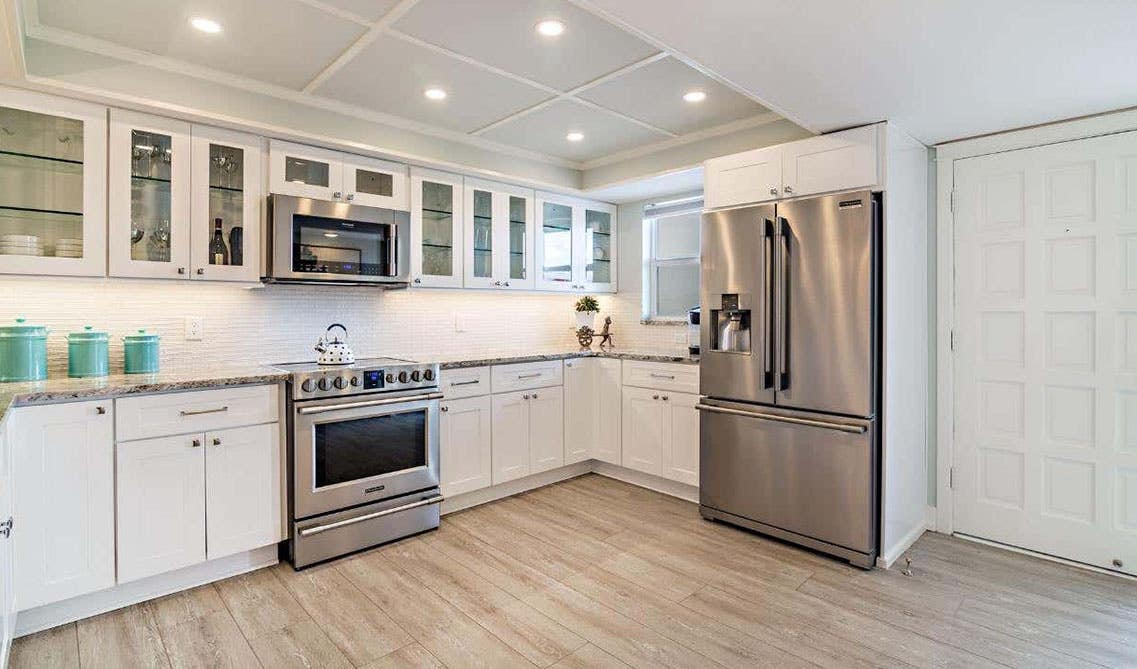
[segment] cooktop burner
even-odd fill
[[[353,395],[392,392],[417,389],[428,389],[438,387],[439,365],[435,363],[419,363],[401,359],[380,357],[357,359],[355,363],[342,365],[323,365],[312,362],[288,363],[276,364],[271,367],[291,373],[291,393],[293,400],[319,399]]]

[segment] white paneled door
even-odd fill
[[[955,390],[954,507],[956,531],[1121,572],[1137,574],[1137,132],[1133,132],[955,161]]]

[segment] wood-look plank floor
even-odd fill
[[[298,573],[283,564],[16,640],[12,667],[335,667],[372,669],[410,667],[553,667],[557,669],[651,667],[1137,667],[1137,584],[935,534],[927,534],[908,552],[913,576],[899,570],[863,572],[824,557],[744,531],[700,519],[695,505],[595,475],[589,475],[445,517],[440,530]]]

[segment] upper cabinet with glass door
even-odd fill
[[[412,168],[410,173],[411,189],[411,281],[413,286],[436,287],[463,287],[463,176],[417,168]],[[490,218],[487,207],[484,219],[488,222]]]
[[[405,211],[409,209],[407,166],[386,161],[292,143],[274,140],[270,142],[269,179],[271,193],[305,197]]]
[[[182,121],[112,109],[109,138],[109,260],[111,277],[189,278],[191,265],[191,125]]]
[[[262,140],[255,136],[195,125],[192,129],[192,206],[191,261],[194,279],[257,282],[260,276],[262,178]]]
[[[466,178],[464,182],[464,258],[465,288],[533,289],[535,285],[533,270],[534,218],[534,198],[531,190],[505,184]]]
[[[536,206],[537,222],[536,260],[537,268],[536,288],[543,290],[605,292],[616,292],[616,263],[615,206],[547,193],[538,193]]]
[[[101,276],[105,274],[106,224],[106,108],[31,92],[0,87],[0,272],[20,274]]]

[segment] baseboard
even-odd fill
[[[588,460],[485,488],[449,497],[442,502],[441,511],[443,515],[476,506],[589,473],[593,470],[593,460]]]
[[[905,536],[886,552],[881,554],[877,559],[877,566],[887,570],[927,531],[925,525],[921,524],[915,526]]]
[[[597,474],[649,489],[668,495],[696,503],[699,503],[699,488],[694,486],[600,461],[593,461],[592,471]]]
[[[178,570],[115,586],[108,589],[23,611],[17,614],[15,635],[19,637],[127,606],[276,564],[278,560],[278,545],[272,544],[254,550],[208,561]]]

